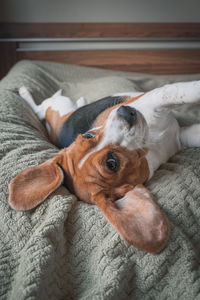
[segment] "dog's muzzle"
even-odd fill
[[[117,115],[121,118],[123,119],[131,126],[136,122],[137,118],[137,112],[135,108],[128,106],[123,106],[123,105],[119,107],[117,111]]]

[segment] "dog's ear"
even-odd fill
[[[147,251],[151,253],[157,253],[161,251],[165,246],[168,240],[169,236],[169,226],[168,221],[165,215],[158,206],[153,200],[148,190],[142,185],[138,185],[130,191],[125,194],[124,197],[119,200],[113,201],[102,194],[97,195],[93,200],[100,208],[105,216],[115,228],[119,233],[126,241]]]
[[[64,175],[62,170],[57,163],[57,157],[50,159],[43,163],[38,166],[28,168],[20,172],[12,181],[9,186],[9,202],[10,206],[16,210],[22,211],[31,209],[35,207],[46,199],[49,194],[50,194],[60,186],[63,181]]]

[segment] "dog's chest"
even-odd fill
[[[173,113],[168,113],[165,118],[161,117],[157,119],[157,122],[148,123],[149,129],[149,141],[147,142],[148,148],[148,152],[146,157],[147,159],[150,171],[150,175],[149,178],[151,178],[155,170],[159,168],[160,165],[164,163],[172,156],[177,152],[181,150],[182,147],[180,139],[180,129],[179,125],[177,121],[172,114]]]

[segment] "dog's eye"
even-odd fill
[[[113,172],[116,172],[119,168],[119,161],[118,157],[114,154],[115,153],[109,152],[107,156],[106,164],[109,170]]]
[[[92,132],[87,132],[81,135],[83,136],[83,137],[87,139],[94,138],[96,135],[96,133],[91,131]]]

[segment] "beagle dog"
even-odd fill
[[[38,106],[26,88],[22,87],[19,92],[22,97],[29,104],[40,119],[45,121],[51,141],[62,149],[57,155],[38,166],[28,168],[19,173],[12,181],[9,186],[9,203],[12,208],[22,211],[32,209],[43,201],[63,183],[67,188],[81,200],[98,206],[109,221],[126,241],[151,253],[158,253],[166,246],[170,231],[167,217],[154,201],[150,193],[144,185],[153,175],[156,169],[173,155],[185,147],[200,147],[200,124],[193,125],[188,127],[180,127],[170,110],[176,106],[184,104],[200,103],[200,81],[173,83],[145,93],[139,93],[117,94],[86,105],[84,98],[80,98],[75,105],[69,98],[61,96],[61,90]]]

